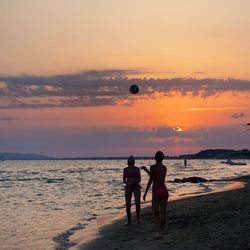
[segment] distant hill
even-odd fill
[[[197,153],[193,154],[187,154],[176,156],[165,156],[165,159],[186,159],[184,158],[191,159],[242,159],[250,159],[250,151],[247,149],[240,150],[222,149],[206,149],[208,150],[203,150]],[[127,160],[127,157],[79,157],[77,158],[62,158],[62,160]],[[136,156],[137,161],[141,159],[145,160],[154,160],[154,157],[144,156]]]
[[[184,159],[184,158],[191,159],[233,159],[250,159],[250,152],[248,149],[238,150],[220,149],[210,149],[206,150],[203,150],[198,153],[194,154],[192,154],[180,155],[179,158]]]
[[[165,156],[165,159],[221,159],[250,159],[250,151],[247,149],[240,150],[222,149],[206,149],[208,150],[203,150],[195,154],[186,154],[178,156]],[[0,153],[0,161],[3,160],[127,160],[127,157],[77,157],[75,158],[71,157],[63,158],[59,158],[51,157],[43,155],[31,153],[21,154],[23,153],[9,153],[3,152],[5,153]],[[136,156],[136,160],[142,159],[146,160],[151,159],[149,160],[154,159],[154,157],[142,156]]]
[[[57,158],[41,155],[40,154],[28,153],[24,154],[20,153],[9,153],[3,152],[5,153],[0,153],[0,160],[50,160],[57,159]]]

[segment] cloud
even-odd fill
[[[235,119],[237,119],[245,117],[245,113],[241,112],[240,113],[236,113],[232,114],[232,116],[231,117]]]
[[[113,105],[124,102],[131,105],[132,99],[129,90],[129,86],[136,83],[140,88],[140,98],[152,98],[156,92],[169,97],[178,94],[185,96],[199,96],[204,98],[221,94],[227,92],[250,92],[250,81],[245,80],[229,79],[225,80],[221,79],[203,78],[205,79],[187,78],[159,79],[133,78],[127,78],[126,76],[131,75],[142,74],[141,70],[107,70],[103,71],[88,71],[75,74],[48,76],[33,76],[29,75],[17,76],[0,76],[1,87],[0,88],[0,109],[13,108],[33,108],[31,109],[54,107],[70,107],[93,106]]]
[[[196,108],[189,108],[184,110],[189,111],[221,111],[235,109],[239,109],[236,107],[212,107],[204,108],[200,107],[200,108],[198,107]]]
[[[45,128],[44,127],[31,129],[27,127],[23,127],[18,131],[12,131],[8,133],[4,133],[0,134],[0,151],[23,152],[35,152],[53,155],[65,156],[114,156],[125,155],[135,153],[138,155],[150,155],[152,153],[152,147],[159,149],[165,147],[178,133],[174,131],[171,127],[141,128],[122,127],[104,128],[92,128],[91,130],[85,131],[72,132],[72,130]],[[159,138],[161,142],[155,141],[155,138]]]
[[[18,131],[14,130],[0,134],[0,151],[25,152],[34,152],[57,156],[77,156],[126,156],[132,154],[137,155],[152,155],[158,150],[162,150],[167,155],[177,154],[176,149],[182,148],[178,152],[181,154],[196,152],[202,149],[213,148],[241,149],[249,147],[249,132],[244,129],[240,126],[215,127],[199,128],[183,131],[181,133],[174,131],[172,127],[165,127],[139,128],[124,127],[94,128],[87,131],[76,131],[72,132],[72,129],[67,130],[58,128],[33,128],[32,130],[28,127],[21,127]]]
[[[0,115],[0,121],[9,121],[16,120],[16,118],[12,117],[1,117]]]

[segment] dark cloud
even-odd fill
[[[211,148],[219,148],[236,149],[240,149],[249,148],[250,147],[249,138],[250,140],[249,135],[245,130],[240,127],[236,125],[236,126],[219,127],[205,128],[196,129],[189,131],[186,135],[192,138],[194,143],[200,148],[204,149]]]
[[[111,156],[126,155],[126,152],[134,153],[145,152],[140,155],[146,154],[149,150],[151,151],[150,147],[155,146],[159,148],[165,144],[168,138],[172,138],[178,135],[171,127],[143,128],[120,127],[106,128],[92,128],[91,130],[74,132],[70,130],[66,131],[63,129],[43,128],[43,127],[31,129],[27,127],[23,127],[18,130],[6,132],[0,134],[0,151],[21,152],[35,152],[53,155],[56,156]],[[161,138],[160,142],[158,142],[157,138]]]
[[[96,106],[109,105],[113,105],[125,100],[129,102],[132,100],[129,90],[129,86],[136,83],[140,88],[140,98],[146,98],[153,97],[156,91],[167,96],[172,96],[177,93],[184,96],[186,95],[206,97],[220,94],[226,92],[250,92],[250,81],[245,80],[229,79],[225,80],[219,79],[211,79],[207,78],[203,79],[188,78],[160,79],[154,79],[136,78],[130,79],[125,76],[130,75],[141,74],[142,72],[138,70],[107,70],[105,71],[89,71],[76,74],[61,75],[49,76],[50,77],[24,75],[22,76],[0,76],[0,82],[2,82],[0,89],[0,96],[3,100],[0,105],[0,108],[32,108],[65,107]]]
[[[236,113],[232,114],[232,116],[230,117],[237,119],[245,117],[245,113],[243,112],[239,112],[241,113]]]
[[[144,129],[126,127],[118,128],[93,128],[89,131],[75,131],[56,128],[35,128],[31,129],[27,127],[20,128],[19,131],[0,132],[0,151],[21,152],[34,152],[57,156],[125,156],[130,154],[141,155],[151,155],[158,150],[163,150],[167,155],[172,154],[169,152],[175,152],[175,148],[182,148],[182,153],[190,153],[190,150],[195,148],[195,152],[201,149],[214,148],[241,149],[250,147],[249,132],[238,126],[229,126],[225,127],[198,128],[178,133],[171,127],[144,128]]]
[[[0,121],[7,121],[16,120],[16,118],[12,117],[1,117],[0,115]]]

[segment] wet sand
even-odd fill
[[[147,208],[142,209],[142,222],[139,226],[135,222],[130,226],[123,226],[126,220],[125,217],[101,228],[96,238],[90,242],[80,245],[77,249],[86,250],[134,250],[132,249],[140,250],[145,249],[156,250],[169,249],[173,250],[178,249],[189,250],[200,249],[212,249],[217,250],[228,249],[237,249],[241,250],[250,249],[250,175],[236,180],[245,182],[245,187],[238,189],[217,193],[210,194],[169,202],[167,214],[167,224],[162,239],[157,240],[153,238],[155,231],[151,209]]]

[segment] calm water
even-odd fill
[[[126,160],[112,160],[78,161],[0,161],[0,249],[53,249],[67,247],[69,236],[80,229],[87,232],[89,225],[100,218],[124,211],[124,206],[122,176],[122,171],[126,164]],[[168,168],[167,185],[170,191],[170,199],[200,194],[223,189],[225,185],[230,184],[219,180],[250,174],[250,162],[245,166],[227,166],[216,160],[190,160],[187,168],[183,168],[183,161],[175,160],[164,161]],[[208,179],[219,179],[214,182],[195,184],[188,183],[182,184],[170,182],[177,178],[191,177],[198,176]],[[135,162],[137,166],[154,164],[149,160],[139,160]],[[147,174],[142,171],[142,187],[144,192],[147,181]],[[151,201],[149,195],[147,203]]]

